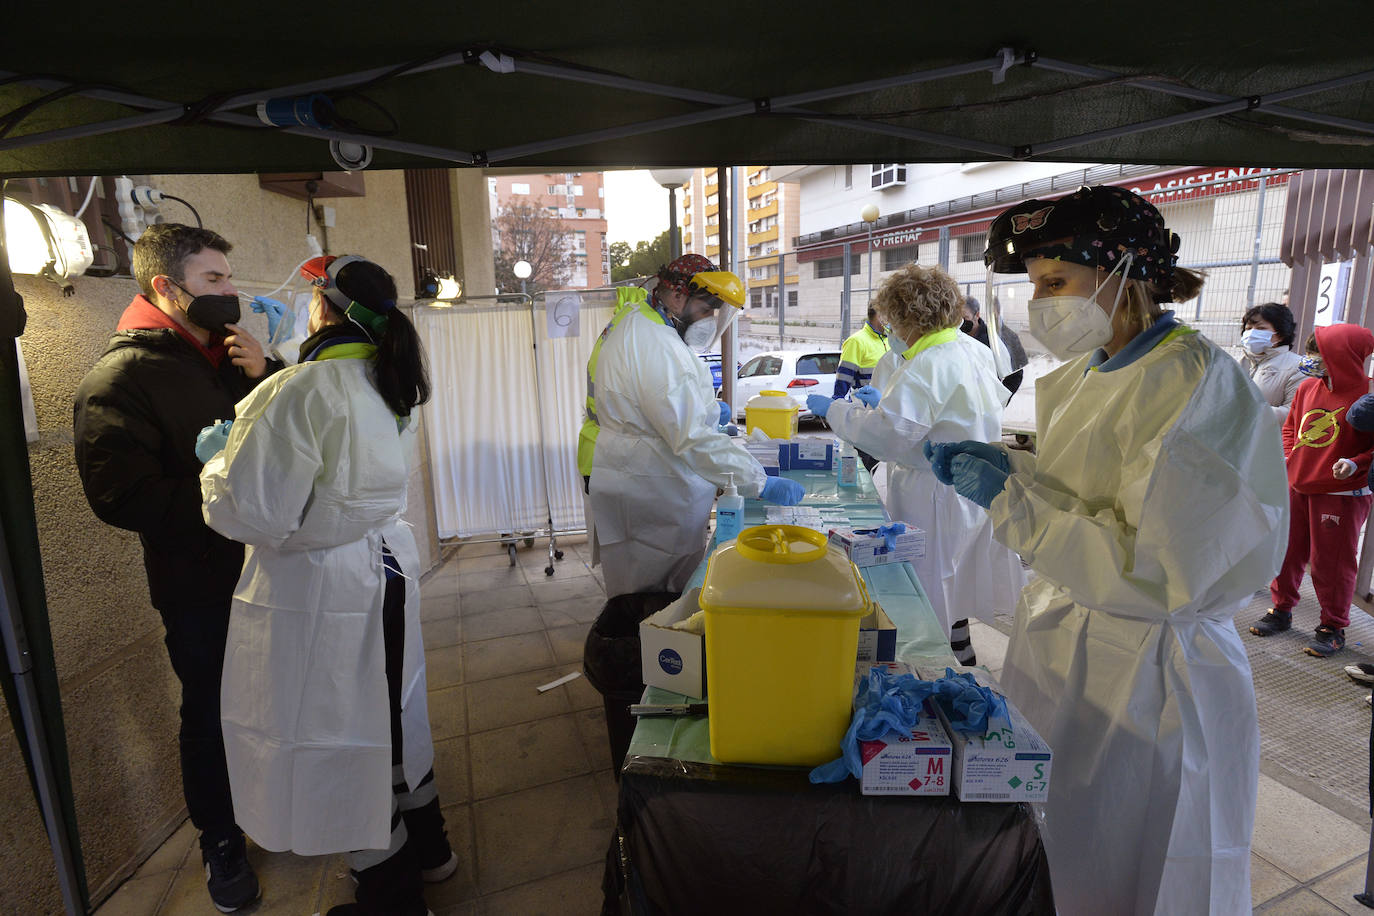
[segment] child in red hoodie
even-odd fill
[[[1300,384],[1282,429],[1290,492],[1290,532],[1285,560],[1270,588],[1273,607],[1249,629],[1253,635],[1266,636],[1289,629],[1304,570],[1310,565],[1313,587],[1320,605],[1320,624],[1304,652],[1317,657],[1329,657],[1344,647],[1358,564],[1358,537],[1374,500],[1367,482],[1374,450],[1374,432],[1357,430],[1347,422],[1346,412],[1357,399],[1369,393],[1369,379],[1363,366],[1374,350],[1374,332],[1349,323],[1316,328],[1301,370],[1310,377]]]

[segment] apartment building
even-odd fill
[[[568,249],[573,265],[571,277],[566,285],[570,288],[597,288],[610,283],[610,262],[604,194],[603,176],[602,172],[561,172],[540,174],[488,176],[488,190],[493,218],[505,206],[521,203],[543,207],[569,231]]]
[[[732,247],[737,256],[736,271],[747,284],[749,308],[776,311],[781,294],[789,306],[797,305],[799,291],[795,257],[790,257],[792,241],[800,231],[800,189],[798,184],[778,181],[771,166],[742,166],[741,197],[741,226],[736,227]],[[683,190],[683,251],[703,254],[714,262],[720,262],[720,219],[719,180],[716,168],[697,170]]]

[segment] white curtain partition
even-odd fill
[[[581,478],[576,467],[577,436],[583,417],[586,366],[593,344],[613,314],[615,291],[607,289],[541,293],[531,306],[521,298],[463,300],[453,304],[417,305],[415,323],[427,349],[434,396],[423,410],[428,432],[437,524],[440,538],[547,531],[550,521],[557,532],[584,528]],[[551,330],[569,335],[550,337]]]

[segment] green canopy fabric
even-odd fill
[[[355,134],[379,130],[372,169],[472,164],[538,168],[793,163],[967,161],[1011,157],[1069,161],[1359,167],[1374,161],[1374,18],[1361,0],[1330,0],[1310,9],[1265,1],[1202,5],[1174,0],[1125,6],[1101,3],[893,5],[870,9],[807,1],[705,7],[609,3],[435,4],[392,2],[357,8],[290,2],[237,4],[231,7],[136,1],[84,18],[65,18],[52,6],[29,3],[7,12],[0,47],[0,116],[57,90],[16,124],[0,119],[0,174],[11,176],[336,169],[324,140],[262,126],[253,105],[267,90],[377,69],[356,95],[329,91]],[[18,147],[25,137],[138,115],[160,108],[185,121]],[[973,72],[893,86],[885,79],[980,62]],[[136,106],[91,97],[118,90],[144,99]],[[457,65],[400,73],[450,57]],[[207,121],[229,114],[237,126]],[[443,153],[431,158],[406,143]]]

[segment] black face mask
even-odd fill
[[[973,320],[965,320],[960,324],[960,329],[963,333],[971,335],[974,331],[975,326]]]
[[[187,317],[192,323],[214,334],[225,336],[231,332],[224,326],[230,323],[238,323],[241,318],[241,305],[237,295],[203,295],[194,297],[185,310]],[[182,285],[176,284],[184,292],[192,296]]]

